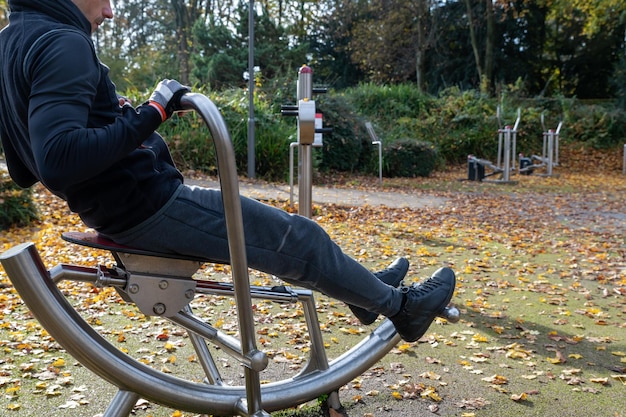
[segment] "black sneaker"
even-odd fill
[[[400,284],[407,272],[409,267],[409,261],[405,258],[401,257],[398,258],[385,269],[374,273],[375,276],[385,283],[395,288]],[[367,325],[372,324],[377,319],[378,314],[353,305],[348,304],[348,306],[354,315],[362,324]]]
[[[439,269],[427,280],[419,284],[414,284],[411,286],[402,286],[400,289],[404,294],[403,306],[399,313],[389,318],[391,320],[402,339],[408,342],[413,342],[419,340],[427,330],[432,322],[444,309],[449,304],[455,289],[455,273],[449,268],[445,267]]]

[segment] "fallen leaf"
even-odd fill
[[[590,378],[589,380],[590,382],[597,383],[603,385],[608,385],[609,383],[609,379],[607,378]]]
[[[525,393],[520,393],[522,394],[515,394],[511,395],[510,399],[516,402],[525,401],[526,401],[528,397],[529,396]]]

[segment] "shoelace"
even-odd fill
[[[400,289],[402,293],[406,294],[412,289],[418,292],[419,295],[425,295],[431,291],[436,289],[442,285],[442,283],[435,280],[432,277],[421,283],[412,283],[409,287],[402,283]]]

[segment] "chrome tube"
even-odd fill
[[[298,181],[299,190],[298,195],[298,214],[311,219],[312,213],[312,145],[299,145],[299,155],[301,159],[300,174]]]
[[[255,332],[248,272],[241,205],[235,155],[228,129],[220,112],[213,102],[205,96],[197,93],[190,93],[182,96],[181,103],[183,108],[196,110],[201,116],[209,128],[216,150],[220,182],[231,262],[231,267],[235,292],[235,300],[237,307],[242,350],[244,355],[256,356],[258,352],[255,340]],[[245,367],[248,413],[253,414],[261,409],[261,397],[259,372]]]
[[[504,133],[504,144],[503,167],[503,173],[502,180],[508,183],[510,174],[511,146],[511,130],[509,126],[506,126]]]
[[[113,400],[109,405],[107,409],[103,415],[103,417],[120,417],[129,416],[138,400],[140,399],[139,395],[133,392],[123,390],[119,390]]]
[[[242,392],[227,392],[199,384],[194,384],[181,379],[164,374],[138,362],[113,346],[82,319],[58,289],[49,275],[33,243],[25,243],[14,247],[0,255],[0,261],[22,299],[38,321],[69,354],[87,368],[123,391],[134,392],[159,404],[199,412],[210,410],[227,414],[232,413],[236,403],[240,400]]]

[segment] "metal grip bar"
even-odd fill
[[[208,127],[214,142],[217,156],[218,168],[228,240],[232,274],[235,293],[234,295],[237,307],[241,341],[243,355],[252,358],[258,357],[259,353],[255,341],[255,332],[248,272],[242,214],[235,155],[229,131],[219,110],[212,101],[203,95],[195,93],[187,93],[181,99],[181,104],[184,109],[195,109],[204,120]],[[248,413],[252,415],[261,409],[261,394],[259,373],[247,367],[245,369]]]

